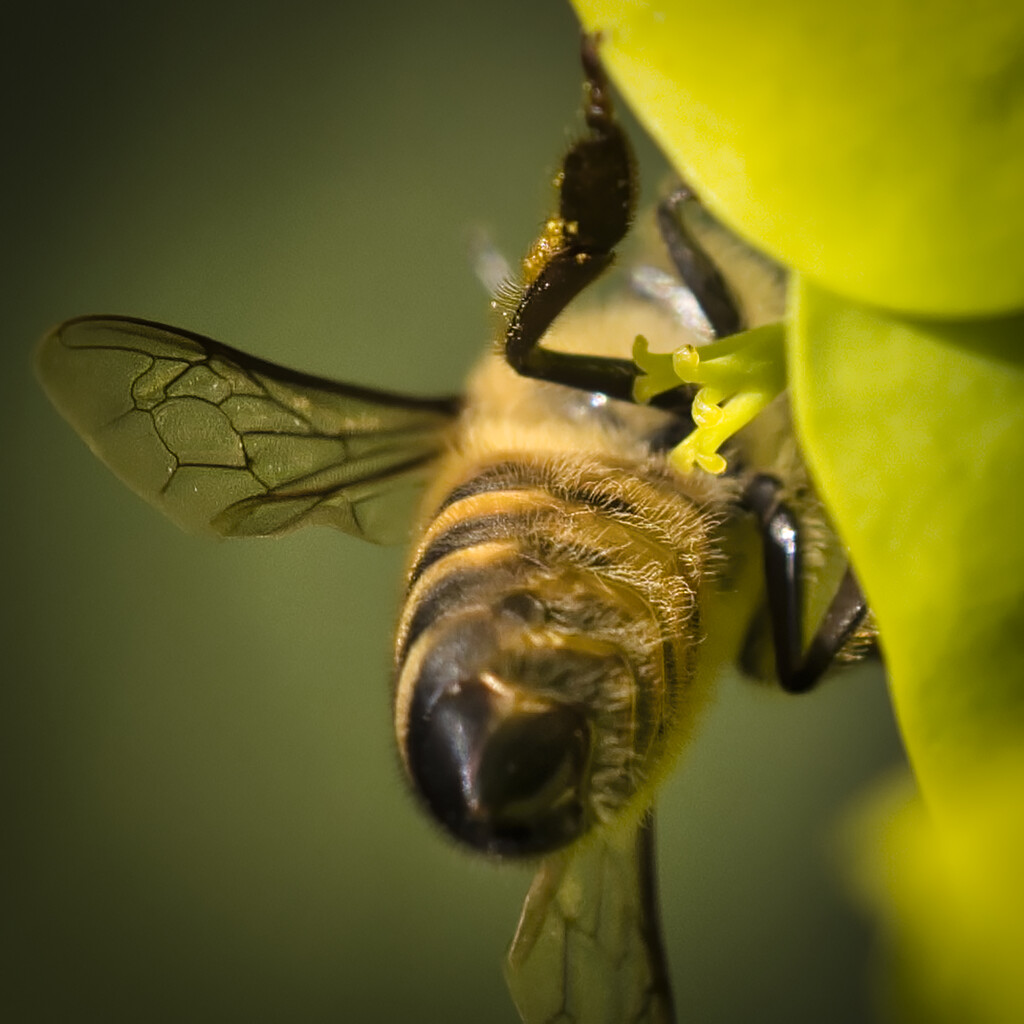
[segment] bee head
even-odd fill
[[[414,785],[437,821],[455,838],[483,852],[513,857],[542,854],[572,842],[586,831],[596,818],[592,795],[596,770],[607,742],[608,723],[601,720],[599,692],[626,671],[620,653],[608,645],[570,635],[550,626],[548,610],[533,594],[522,591],[503,596],[491,609],[459,614],[434,625],[428,648],[417,662],[404,740],[405,760]]]

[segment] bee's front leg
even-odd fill
[[[656,214],[658,229],[669,256],[682,282],[692,294],[705,318],[711,334],[714,338],[726,338],[747,328],[741,310],[719,268],[685,223],[684,212],[687,208],[700,207],[699,201],[687,186],[683,185],[658,203]]]
[[[799,526],[796,517],[780,498],[781,483],[769,474],[759,474],[751,480],[743,495],[743,504],[757,517],[763,542],[766,591],[777,675],[782,688],[792,693],[803,693],[816,685],[854,634],[867,613],[866,601],[852,570],[848,567],[810,643],[804,649],[802,631],[803,609],[802,550]]]

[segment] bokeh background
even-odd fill
[[[267,358],[324,375],[433,394],[455,390],[489,331],[486,297],[469,269],[469,238],[483,226],[506,253],[520,253],[547,209],[549,180],[573,124],[579,95],[574,16],[554,0],[369,4],[255,1],[246,5],[95,3],[17,5],[5,13],[2,293],[3,683],[0,687],[4,800],[0,1018],[14,1022],[132,1021],[305,1022],[361,1021],[514,1022],[499,968],[530,873],[478,863],[451,848],[421,817],[404,790],[391,738],[388,667],[401,555],[319,530],[272,542],[209,543],[180,535],[99,466],[46,402],[31,373],[32,344],[51,324],[77,313],[118,311],[189,327]],[[797,700],[728,679],[699,739],[661,797],[661,865],[665,922],[681,1019],[709,1023],[859,1021],[868,1019],[869,933],[837,881],[836,825],[851,797],[901,759],[880,672],[867,667]],[[650,146],[639,147],[648,185],[663,173]]]

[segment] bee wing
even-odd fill
[[[544,860],[528,893],[506,963],[506,979],[524,1024],[571,1020],[575,1024],[672,1024],[675,1018],[659,923],[654,858],[653,811],[633,827],[601,831],[571,849]]]
[[[318,522],[377,543],[397,542],[405,536],[418,491],[457,411],[457,401],[419,399],[331,382],[283,368],[192,333],[141,320],[101,316],[70,319],[43,338],[37,357],[38,374],[50,399],[95,452],[126,484],[188,531],[225,536],[267,536]]]

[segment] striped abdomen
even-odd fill
[[[666,739],[686,708],[697,640],[697,588],[706,555],[705,519],[656,461],[641,468],[578,456],[502,459],[476,469],[447,495],[414,551],[397,642],[396,720],[401,751],[416,787],[434,814],[456,837],[478,848],[502,854],[533,854],[561,846],[625,808],[645,785]]]

